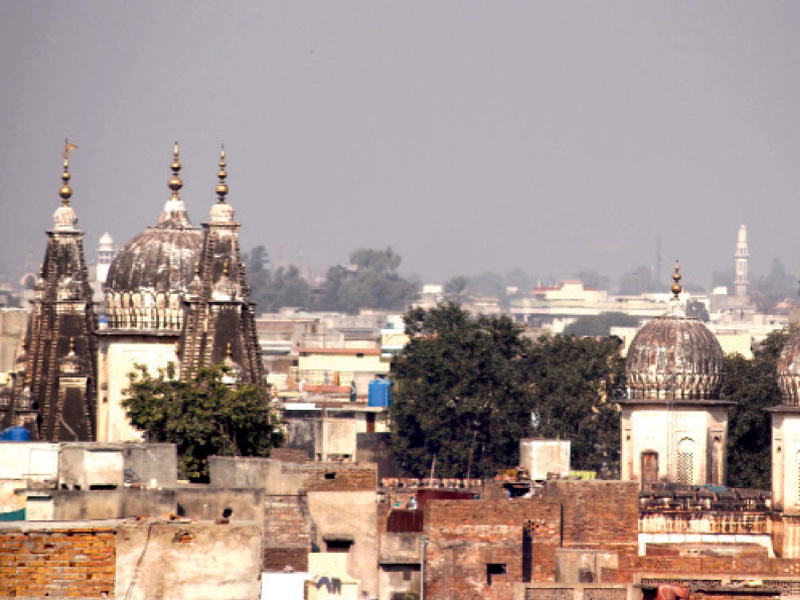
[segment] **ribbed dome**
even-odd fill
[[[722,348],[714,335],[700,320],[686,316],[685,307],[679,298],[682,291],[679,265],[676,261],[671,290],[674,295],[665,314],[650,321],[637,333],[628,351],[626,368],[628,384],[631,400],[699,400],[719,399],[724,371],[724,357]]]
[[[686,400],[719,399],[724,371],[724,357],[720,344],[712,332],[699,320],[687,316],[679,309],[672,308],[665,315],[653,319],[638,332],[629,349],[626,368],[628,384],[632,399],[668,400]]]
[[[202,244],[202,235],[200,229],[191,225],[187,220],[184,225],[168,218],[149,228],[126,243],[118,253],[110,265],[106,285],[106,291],[123,292],[132,292],[144,289],[159,291],[182,291],[191,281]]]
[[[796,406],[800,405],[800,330],[794,333],[785,344],[777,362],[777,369],[778,385],[780,389],[784,405]]]

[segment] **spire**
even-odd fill
[[[673,285],[671,287],[671,291],[674,296],[674,300],[679,300],[679,296],[683,290],[680,282],[682,278],[680,272],[680,267],[679,262],[676,258],[674,272],[672,276],[673,281]]]
[[[220,169],[218,173],[219,183],[216,189],[216,192],[219,198],[219,202],[225,202],[225,198],[228,192],[228,188],[225,182],[227,175],[225,168],[226,166],[224,143],[221,150],[219,165]]]
[[[218,200],[217,204],[213,205],[210,211],[210,222],[215,224],[224,223],[233,223],[234,212],[233,208],[227,203],[225,199],[228,192],[228,187],[225,181],[227,177],[226,166],[226,153],[223,145],[221,150],[218,174],[219,182],[216,188],[216,192],[218,196]]]
[[[179,159],[179,148],[177,140],[174,146],[174,152],[173,161],[171,165],[172,175],[168,183],[168,187],[172,190],[172,199],[179,200],[179,190],[183,187],[183,183],[179,175],[182,165]]]
[[[73,193],[72,189],[69,183],[71,178],[69,170],[69,160],[70,152],[78,147],[65,140],[65,149],[62,154],[63,158],[63,171],[61,175],[62,184],[59,192],[62,202],[61,206],[56,210],[53,216],[54,222],[54,228],[61,231],[68,230],[74,230],[77,221],[77,217],[75,212],[70,205],[70,199]]]
[[[174,146],[173,157],[173,161],[170,166],[172,174],[168,182],[168,186],[172,192],[170,198],[166,203],[159,221],[159,226],[171,228],[176,227],[180,229],[192,227],[184,204],[178,192],[183,188],[183,182],[179,175],[182,165],[179,158],[179,146],[177,140]]]

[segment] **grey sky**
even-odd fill
[[[107,229],[119,245],[155,221],[166,198],[173,140],[181,142],[185,201],[194,224],[205,221],[213,201],[220,142],[228,149],[229,201],[236,208],[245,249],[263,243],[274,257],[280,244],[288,261],[303,255],[316,269],[341,261],[355,248],[391,246],[404,257],[403,270],[431,279],[519,267],[536,276],[565,276],[584,268],[615,275],[654,260],[656,236],[662,236],[665,268],[679,255],[688,280],[708,282],[712,270],[731,267],[739,223],[748,224],[752,271],[765,273],[774,257],[781,257],[788,270],[800,274],[800,35],[800,2],[330,2],[137,2],[5,2],[0,5],[0,178],[4,219],[0,223],[0,272],[14,275],[30,249],[37,268],[57,199],[64,136],[79,146],[72,159],[73,204],[86,231],[86,254],[93,261],[99,236]]]

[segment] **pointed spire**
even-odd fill
[[[674,300],[678,300],[681,293],[683,291],[680,282],[682,278],[680,272],[680,267],[679,262],[676,258],[674,272],[672,276],[673,281],[673,285],[671,287],[671,291],[674,296]]]
[[[179,192],[183,186],[183,182],[179,175],[182,166],[179,156],[179,147],[178,142],[175,142],[173,154],[173,161],[170,166],[172,174],[168,182],[168,186],[172,192],[170,199],[166,203],[158,223],[163,227],[192,228],[183,200],[180,197]]]
[[[183,187],[183,183],[179,175],[182,165],[179,159],[179,148],[177,140],[174,146],[174,152],[173,161],[171,165],[172,175],[168,183],[168,187],[172,190],[172,199],[178,199],[178,192]]]
[[[78,218],[70,205],[70,199],[73,193],[72,189],[69,183],[71,178],[69,170],[69,158],[71,150],[78,148],[65,139],[65,149],[62,154],[63,158],[63,171],[61,175],[62,184],[59,193],[63,204],[56,210],[53,216],[55,229],[58,230],[73,230]]]
[[[216,192],[219,198],[219,202],[225,202],[225,198],[228,192],[228,187],[225,181],[227,174],[225,168],[227,163],[225,159],[226,155],[223,143],[221,151],[219,165],[220,169],[218,173],[219,183],[216,188]]]
[[[226,182],[227,175],[226,168],[226,153],[223,145],[220,153],[219,170],[218,174],[219,182],[216,188],[216,192],[218,196],[218,200],[217,204],[213,205],[210,211],[210,222],[218,224],[223,223],[233,223],[234,210],[230,205],[226,203],[226,197],[229,191]]]

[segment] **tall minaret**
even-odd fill
[[[736,252],[735,251],[736,267],[735,284],[736,296],[739,298],[746,298],[748,294],[748,262],[749,254],[747,240],[747,234],[746,227],[743,223],[739,229],[738,234]]]
[[[114,246],[113,239],[108,232],[105,232],[99,241],[97,268],[96,269],[96,278],[99,283],[105,284],[107,277],[109,268],[114,258]]]

